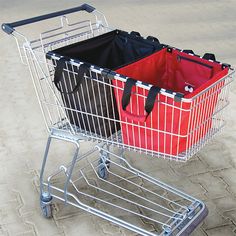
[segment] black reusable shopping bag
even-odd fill
[[[117,110],[116,103],[113,95],[113,91],[106,86],[104,86],[104,80],[101,76],[97,77],[95,73],[90,71],[88,66],[82,64],[79,68],[70,64],[65,58],[61,58],[57,63],[56,70],[55,68],[54,82],[58,90],[60,91],[67,115],[71,124],[75,125],[80,129],[100,135],[104,137],[110,137],[112,134],[120,129],[119,121],[117,122],[119,116]],[[109,100],[113,98],[113,101]],[[97,78],[96,80],[92,78]]]
[[[94,133],[103,137],[108,137],[120,130],[119,116],[115,99],[111,85],[110,79],[104,77],[99,74],[95,73],[90,70],[90,66],[94,65],[101,68],[114,69],[121,67],[163,48],[163,47],[156,38],[150,37],[144,39],[137,33],[133,32],[130,34],[123,31],[116,30],[105,34],[49,52],[46,57],[50,58],[52,54],[59,56],[61,59],[57,61],[53,61],[55,68],[54,82],[58,90],[60,91],[65,108],[66,113],[71,124],[75,125],[83,130]],[[69,59],[73,59],[84,63],[78,67],[71,64]]]

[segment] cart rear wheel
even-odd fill
[[[110,166],[110,163],[107,159],[104,164],[104,162],[102,158],[100,159],[99,159],[97,172],[99,177],[106,180],[107,179],[109,174],[107,168],[111,167]]]
[[[51,204],[47,205],[45,203],[41,202],[41,209],[42,213],[45,218],[52,218],[52,208]]]
[[[43,193],[41,197],[40,198],[40,205],[42,213],[45,218],[52,218],[52,205],[51,200],[52,202],[52,196],[48,193]]]

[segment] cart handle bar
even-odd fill
[[[87,4],[82,4],[81,6],[64,10],[56,12],[43,15],[27,19],[11,23],[3,23],[2,25],[2,29],[5,33],[10,34],[11,34],[16,30],[13,28],[29,24],[34,23],[48,19],[72,13],[79,11],[85,11],[89,13],[92,13],[95,9],[95,8]]]

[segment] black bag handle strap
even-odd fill
[[[147,116],[151,113],[154,107],[154,106],[156,99],[157,94],[161,91],[161,88],[160,88],[156,86],[152,86],[149,91],[145,104],[145,110],[147,114]],[[131,94],[133,86],[135,86],[135,85],[137,81],[131,78],[128,78],[125,84],[125,85],[122,98],[122,106],[123,110],[126,110],[126,108],[130,102]]]
[[[160,44],[160,42],[157,38],[152,36],[148,36],[147,39],[148,40],[152,42],[156,42],[156,43]]]
[[[146,101],[145,105],[145,109],[148,115],[151,113],[154,107],[154,106],[156,99],[157,94],[161,91],[161,88],[160,88],[156,86],[152,86],[149,91]]]
[[[135,85],[137,81],[131,78],[128,78],[126,81],[124,88],[122,99],[122,109],[125,110],[126,110],[126,108],[130,102],[131,94],[132,89],[134,85]]]
[[[90,66],[84,63],[80,65],[79,68],[77,67],[76,66],[78,75],[74,77],[77,78],[78,78],[78,80],[77,85],[74,87],[73,91],[69,92],[71,93],[75,93],[79,90],[82,80],[84,77],[84,75],[89,76],[89,70]]]
[[[59,84],[59,82],[61,82],[63,78],[63,71],[65,67],[66,69],[66,65],[67,59],[63,57],[57,61],[57,64],[55,70],[54,79],[54,83],[57,88],[61,93],[70,94],[76,93],[79,90],[81,82],[82,82],[82,78],[84,77],[84,74],[88,74],[89,70],[89,66],[85,64],[81,64],[79,67],[79,69],[76,65],[74,68],[76,73],[77,71],[78,75],[74,77],[76,78],[77,82],[76,86],[71,90],[73,91],[68,91],[66,92],[61,90],[61,88]],[[70,71],[69,73],[71,73]]]
[[[209,60],[216,61],[216,58],[214,54],[210,53],[205,53],[203,57],[203,59]]]
[[[55,68],[54,81],[54,82],[58,90],[61,92],[61,90],[59,86],[59,82],[62,80],[62,76],[63,70],[65,66],[66,60],[67,59],[63,57],[61,58],[57,61],[57,63]]]

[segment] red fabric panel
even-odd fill
[[[121,68],[115,71],[117,72],[124,75],[128,76],[137,80],[161,87],[165,87],[164,86],[163,82],[166,75],[166,66],[165,64],[166,50],[162,50],[145,58],[136,62]],[[158,79],[163,77],[163,80]]]
[[[216,70],[217,73],[209,80],[203,84],[192,93],[190,93],[186,95],[185,94],[185,98],[191,98],[199,93],[209,87],[222,78],[228,74],[228,70],[229,70],[227,66],[226,68],[220,71],[220,68],[219,71]],[[220,64],[219,66],[221,67]]]
[[[163,88],[177,92],[181,92],[189,98],[193,96],[203,90],[211,84],[218,80],[218,77],[214,77],[220,72],[222,72],[221,66],[219,63],[211,62],[207,60],[181,52],[177,50],[173,50],[172,53],[167,52],[167,49],[163,49],[145,58],[117,70],[118,73],[122,74],[140,81],[144,82]],[[191,85],[195,91],[192,94],[185,90],[185,85]],[[226,68],[224,72],[226,74],[228,69]],[[223,75],[221,73],[220,77]],[[208,83],[206,82],[211,81]]]

